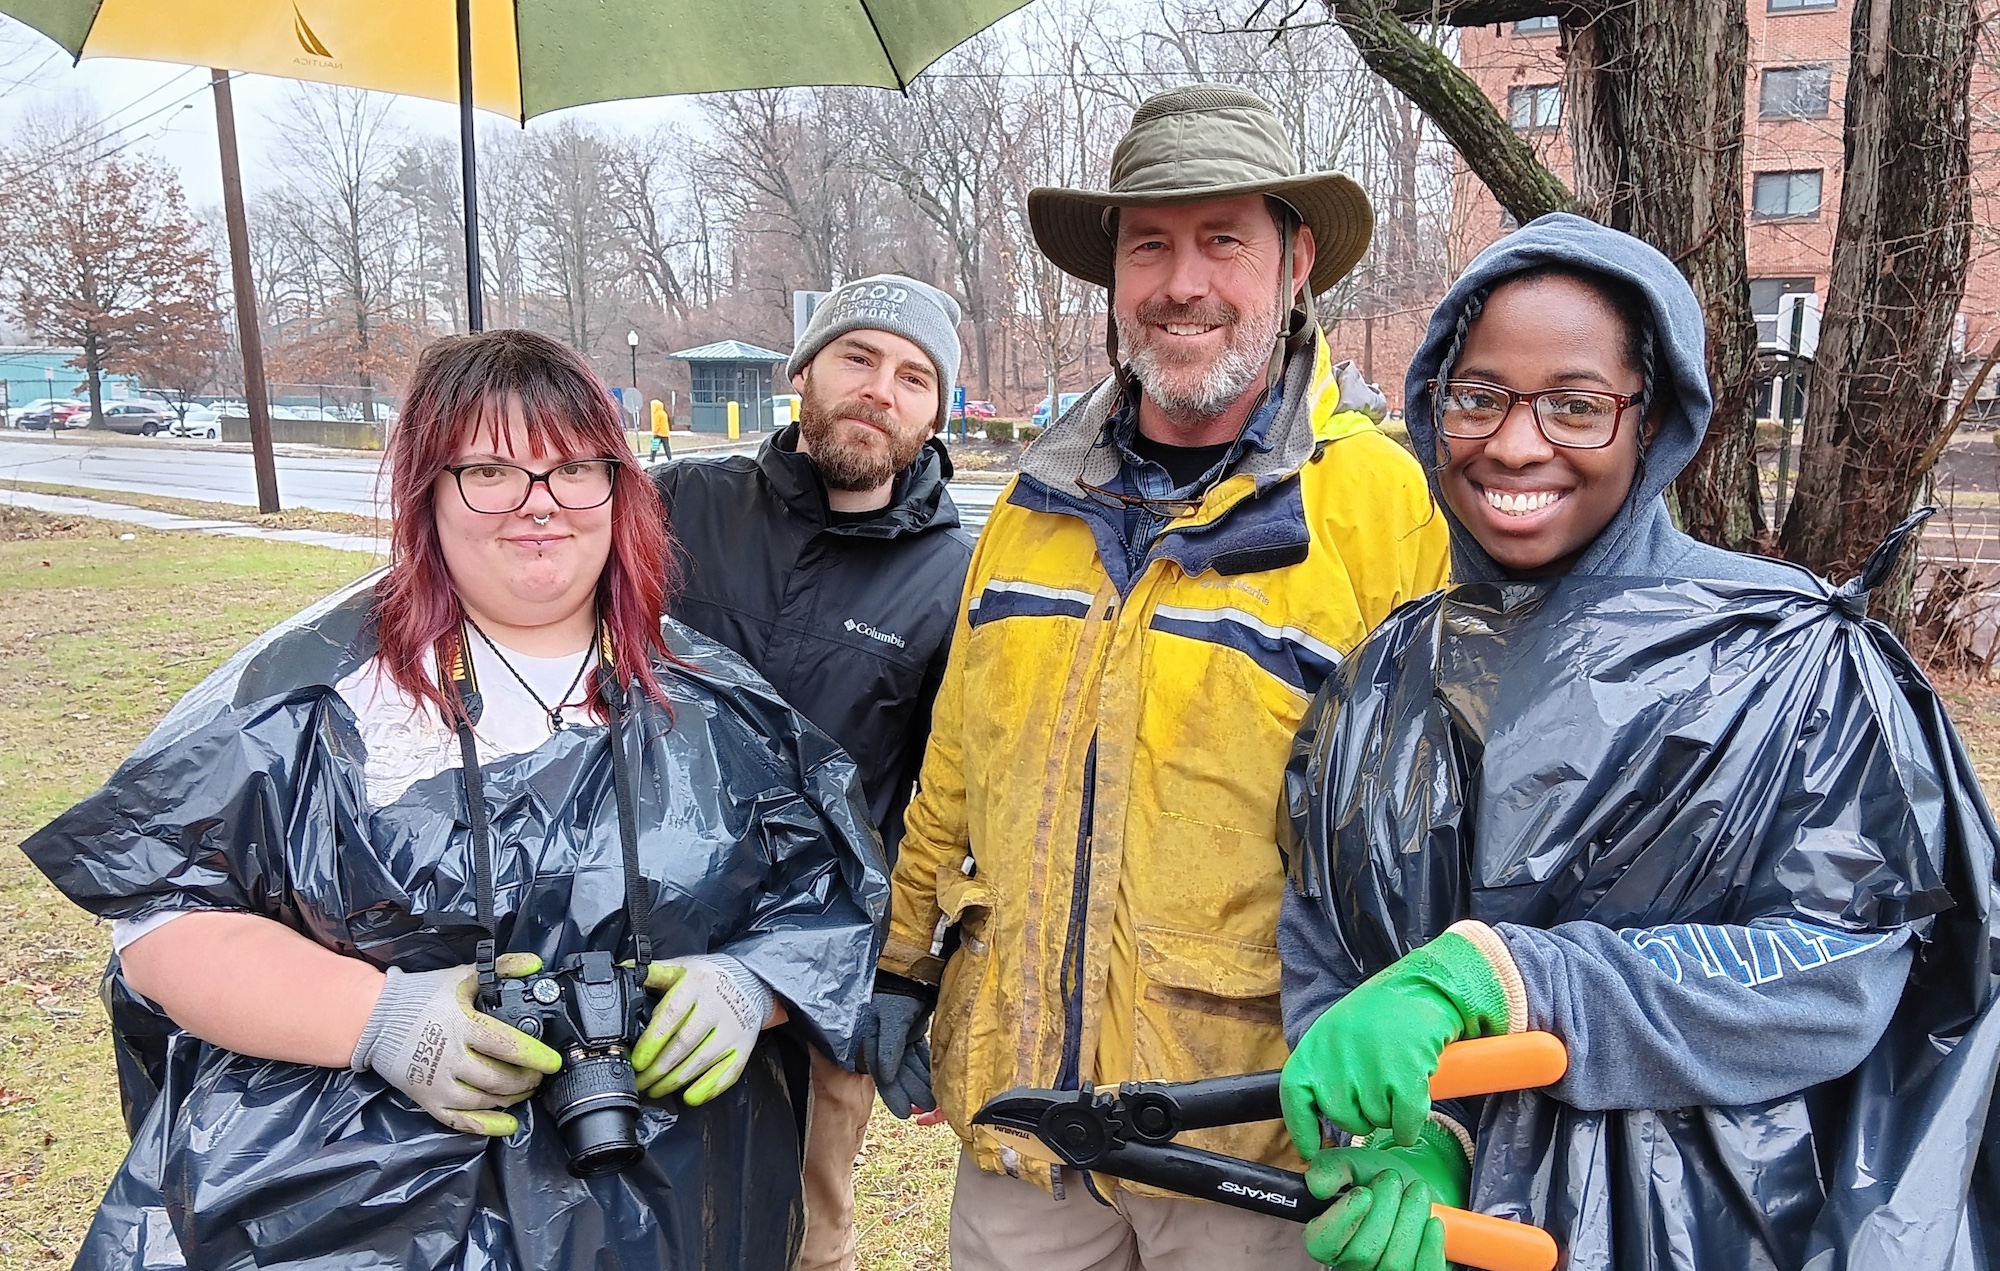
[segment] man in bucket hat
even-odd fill
[[[934,1097],[963,1142],[950,1231],[954,1271],[1310,1266],[1297,1225],[1027,1159],[969,1121],[985,1100],[1010,1088],[1190,1079],[1279,1067],[1284,1060],[1275,929],[1285,883],[1277,830],[1284,769],[1295,729],[1318,686],[1394,606],[1442,585],[1447,541],[1416,462],[1376,428],[1384,404],[1345,364],[1336,371],[1311,315],[1310,294],[1339,280],[1367,248],[1373,216],[1363,191],[1339,174],[1302,173],[1273,111],[1253,93],[1196,84],[1145,101],[1116,151],[1108,191],[1035,190],[1029,204],[1039,246],[1065,270],[1110,289],[1112,374],[1031,447],[978,544],[893,882],[891,925],[877,978],[869,1069],[919,1107],[923,1021],[933,1012]],[[1282,1127],[1275,1122],[1184,1134],[1183,1143],[1301,1169]]]

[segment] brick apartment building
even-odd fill
[[[1776,341],[1783,296],[1804,292],[1824,303],[1841,189],[1842,123],[1853,0],[1748,0],[1749,42],[1745,143],[1747,243],[1752,305],[1763,341]],[[1530,138],[1546,164],[1568,182],[1573,174],[1562,99],[1564,71],[1556,19],[1550,17],[1461,31],[1458,61],[1519,131]],[[1974,234],[1972,257],[1959,323],[1963,357],[1976,365],[2000,336],[2000,246],[1993,237],[2000,205],[2000,76],[1984,57],[1974,72]],[[1454,271],[1513,226],[1490,192],[1461,165],[1454,191],[1454,230],[1447,248]],[[1401,375],[1429,313],[1382,316],[1367,324],[1377,377],[1399,405]],[[1347,318],[1332,333],[1337,356],[1363,357],[1362,322]],[[1778,396],[1767,378],[1758,394],[1760,416],[1774,416]],[[1994,398],[2000,386],[1989,381],[1980,398]]]

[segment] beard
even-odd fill
[[[1181,305],[1155,299],[1140,305],[1129,323],[1123,314],[1114,315],[1120,347],[1130,350],[1128,364],[1146,394],[1169,420],[1190,425],[1212,418],[1237,400],[1267,371],[1282,318],[1275,304],[1247,318],[1234,307],[1218,300]],[[1224,348],[1210,358],[1171,347],[1172,337],[1155,336],[1153,326],[1169,324],[1222,325],[1228,333]]]
[[[927,428],[901,432],[882,409],[858,399],[827,403],[814,390],[809,367],[800,402],[800,432],[803,443],[828,488],[846,491],[868,491],[886,483],[914,461],[927,439]],[[887,431],[878,437],[856,440],[840,427],[843,419],[865,421]]]

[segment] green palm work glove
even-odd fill
[[[1356,1137],[1389,1128],[1397,1145],[1415,1146],[1430,1111],[1429,1084],[1444,1046],[1464,1038],[1503,1034],[1509,1030],[1506,990],[1485,955],[1466,937],[1449,931],[1399,959],[1333,1004],[1310,1026],[1284,1067],[1279,1091],[1286,1125],[1301,1155],[1311,1160],[1321,1147],[1321,1116]]]
[[[1445,1271],[1443,1224],[1430,1213],[1433,1202],[1463,1208],[1471,1169],[1457,1138],[1433,1120],[1427,1120],[1415,1147],[1390,1146],[1387,1132],[1378,1132],[1361,1146],[1325,1149],[1314,1154],[1307,1175],[1307,1187],[1319,1199],[1341,1198],[1307,1225],[1304,1235],[1305,1250],[1315,1261],[1339,1271]]]
[[[680,1090],[687,1105],[702,1105],[733,1084],[742,1074],[776,999],[770,989],[740,961],[725,955],[709,954],[652,962],[648,967],[645,988],[662,994],[630,1056],[638,1086],[649,1098]]]

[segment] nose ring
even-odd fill
[[[535,515],[532,519],[537,526],[546,526],[552,518],[552,514],[546,514],[544,515]]]

